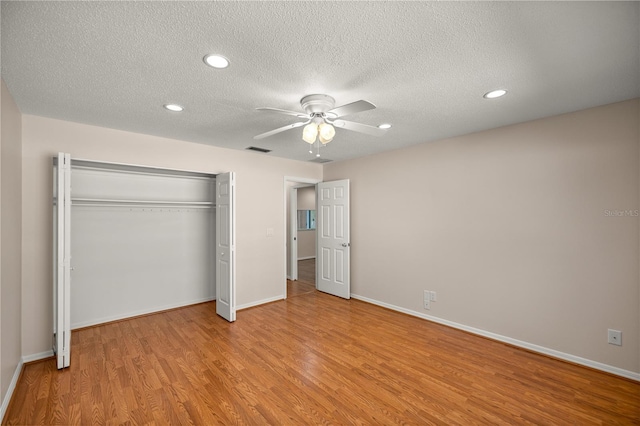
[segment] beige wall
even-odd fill
[[[347,178],[351,181],[352,293],[369,299],[544,347],[636,373],[640,372],[640,350],[639,229],[637,216],[625,216],[623,211],[639,209],[639,99],[416,146],[358,159],[324,165],[324,181]],[[623,347],[607,345],[607,328],[623,331]],[[427,312],[422,306],[423,290],[436,290],[438,299]]]
[[[315,186],[306,186],[298,189],[297,194],[297,198],[298,210],[315,210],[316,206],[316,199]]]
[[[316,234],[315,230],[310,230],[306,231],[298,231],[298,259],[304,259],[314,257],[316,256]],[[299,188],[297,192],[298,197],[297,199],[298,207],[297,205],[298,210],[316,210],[315,191],[315,186]]]
[[[51,158],[58,151],[69,152],[72,157],[104,161],[117,162],[218,173],[228,171],[236,171],[237,187],[236,219],[237,239],[237,305],[240,306],[283,296],[285,259],[282,244],[284,240],[283,185],[285,175],[321,179],[322,167],[316,164],[282,159],[254,153],[223,149],[198,144],[32,116],[23,115],[23,295],[23,354],[41,353],[50,349],[52,305],[51,290],[52,253],[51,246],[52,225],[51,202],[52,173]],[[266,228],[274,228],[274,236],[267,237]],[[240,311],[238,321],[243,317]]]
[[[21,205],[21,114],[5,84],[1,81],[1,91],[0,174],[0,251],[1,255],[0,272],[0,389],[0,402],[5,400],[6,393],[21,358],[21,260],[22,254],[21,231]]]

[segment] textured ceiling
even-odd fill
[[[341,160],[632,98],[640,96],[640,19],[638,2],[385,2],[97,2],[1,2],[1,74],[22,113],[30,114],[238,149],[254,145],[273,150],[270,155],[302,160],[314,159],[302,139],[300,127],[257,142],[252,136],[298,121],[295,117],[254,110],[259,106],[300,110],[299,101],[305,94],[324,93],[334,97],[338,106],[364,98],[379,108],[351,115],[344,119],[372,125],[389,122],[394,126],[381,139],[338,128],[335,140],[321,150],[322,158]],[[231,59],[230,67],[221,71],[205,66],[202,59],[207,53],[220,53]],[[494,88],[508,88],[508,96],[488,101],[481,95]],[[168,102],[185,105],[184,113],[171,113],[161,107]]]

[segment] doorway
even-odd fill
[[[285,251],[284,298],[305,294],[315,291],[316,261],[316,242],[315,209],[316,199],[315,186],[320,180],[304,178],[285,177],[284,182],[285,232]]]
[[[235,173],[212,174],[135,165],[72,159],[70,154],[60,153],[53,160],[54,275],[53,325],[54,345],[58,368],[69,367],[71,329],[79,328],[216,299],[216,313],[231,322],[235,319]]]
[[[315,280],[314,289],[336,296],[349,299],[351,295],[350,288],[350,194],[350,184],[348,179],[324,182],[316,180],[285,177],[283,194],[284,202],[285,240],[285,255],[283,287],[283,299],[287,298],[289,283],[298,281],[297,222],[297,197],[292,196],[297,190],[296,185],[305,186],[314,183],[317,210],[316,251]]]

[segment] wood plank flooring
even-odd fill
[[[315,286],[315,259],[298,260],[298,280],[295,281],[287,280],[287,297],[294,297],[316,291]]]
[[[237,321],[231,324],[216,316],[214,302],[75,331],[72,335],[72,356],[70,369],[56,371],[54,359],[26,365],[4,420],[7,425],[66,424],[137,424],[180,425],[245,424],[249,425],[360,424],[474,425],[479,424],[593,425],[640,424],[640,383],[559,361],[356,300],[342,300],[316,291],[237,312]]]
[[[316,292],[315,285],[300,280],[296,281],[287,280],[287,296],[288,298],[300,296],[309,293]]]
[[[315,285],[316,263],[316,258],[312,259],[298,260],[298,280]]]

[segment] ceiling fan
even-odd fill
[[[387,128],[381,128],[355,122],[339,119],[343,116],[377,108],[372,103],[362,100],[336,107],[334,97],[322,94],[313,94],[304,97],[299,101],[304,112],[299,112],[267,107],[256,109],[262,111],[269,111],[297,117],[306,120],[297,122],[254,136],[254,139],[262,139],[290,129],[305,126],[303,133],[303,140],[312,145],[316,140],[324,145],[332,140],[335,134],[335,127],[376,136],[381,136],[386,133]]]

